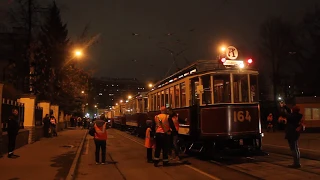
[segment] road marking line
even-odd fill
[[[189,165],[184,164],[184,166],[189,168],[205,176],[206,176],[211,179],[216,180],[220,180],[219,178],[209,174],[199,169]],[[140,145],[144,146],[145,145],[141,143],[130,137],[126,135],[123,135],[117,132],[115,132],[121,136],[126,138]]]

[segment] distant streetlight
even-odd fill
[[[120,103],[124,102],[122,101],[124,100],[120,100]]]
[[[119,103],[116,103],[116,107],[118,104]]]
[[[84,91],[81,91],[82,94],[84,94]]]
[[[83,53],[82,50],[77,49],[77,50],[74,51],[75,58],[76,57],[82,57]]]
[[[129,94],[128,99],[131,99],[133,97],[130,95]]]
[[[96,108],[97,108],[97,105],[93,106]]]
[[[148,88],[150,88],[154,87],[153,86],[152,82],[151,84],[150,82],[148,86],[150,87]]]

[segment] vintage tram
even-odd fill
[[[261,131],[260,113],[258,100],[258,72],[250,68],[253,59],[241,60],[234,60],[223,57],[218,61],[212,60],[200,60],[168,77],[155,84],[152,90],[147,93],[148,104],[143,103],[144,113],[139,110],[135,113],[140,113],[145,114],[139,118],[126,118],[126,124],[137,129],[141,128],[140,133],[145,129],[143,121],[154,118],[161,106],[171,107],[179,116],[180,125],[179,132],[180,146],[186,150],[200,152],[215,150],[238,149],[248,149],[261,150],[261,141],[263,134]],[[134,109],[141,109],[138,104],[133,107],[125,110],[135,115]],[[145,95],[139,95],[140,98],[146,99]],[[132,119],[135,119],[133,124]]]

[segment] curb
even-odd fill
[[[76,155],[73,161],[70,169],[66,178],[66,180],[74,180],[75,178],[75,173],[77,169],[78,163],[80,159],[81,153],[84,146],[84,142],[85,142],[87,135],[88,131],[87,129],[80,144],[77,150]]]
[[[272,153],[275,153],[285,155],[292,156],[292,154],[289,148],[289,147],[282,146],[264,145],[262,147],[264,151]],[[304,149],[300,149],[300,157],[303,158],[313,160],[320,160],[320,155],[319,151],[316,151]]]

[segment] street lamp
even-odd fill
[[[116,106],[118,106],[118,103],[116,103]]]
[[[81,57],[83,54],[82,50],[77,49],[77,50],[74,51],[75,58],[76,57]]]
[[[130,95],[129,94],[128,99],[131,99],[133,97]]]
[[[154,87],[153,86],[152,82],[151,84],[150,82],[148,86],[150,87],[148,88],[150,88]]]
[[[84,94],[84,91],[81,91],[82,94]]]
[[[226,47],[225,46],[221,46],[220,50],[222,51],[220,52],[225,52],[226,51]]]
[[[124,100],[120,100],[120,103],[124,102],[122,101]]]
[[[96,108],[97,108],[97,105],[93,106]]]

